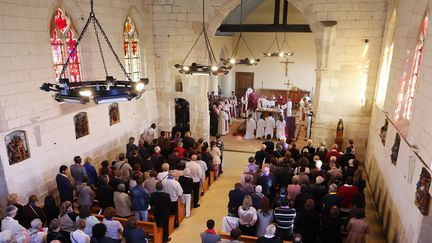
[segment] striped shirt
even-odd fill
[[[284,207],[279,207],[274,210],[274,219],[276,223],[277,228],[282,229],[288,230],[293,228],[294,221],[296,216],[296,211],[294,208]]]

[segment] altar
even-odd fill
[[[274,117],[278,117],[278,116],[283,114],[283,109],[280,109],[276,107],[274,108],[264,108],[258,107],[256,111],[258,113],[262,113],[264,117],[266,117],[270,114]]]

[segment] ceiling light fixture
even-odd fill
[[[278,42],[277,33],[275,33],[275,38],[269,47],[266,52],[263,53],[265,57],[282,57],[286,58],[292,56],[294,56],[294,51],[291,49],[286,40],[286,33],[284,33],[284,37],[283,42],[281,47]],[[277,50],[277,52],[273,51],[273,52],[270,51],[273,46],[276,42]],[[287,52],[284,52],[284,49],[285,45],[287,46],[288,50]]]
[[[205,26],[205,18],[204,20],[205,12],[205,3],[204,5],[205,0],[203,0],[202,15],[202,30],[184,59],[181,64],[175,64],[174,66],[178,69],[179,73],[193,75],[227,75],[232,68],[232,66],[224,64],[225,65],[219,65],[211,45]],[[190,65],[183,65],[196,45],[201,37],[204,36],[205,46],[206,44],[206,50],[209,58],[210,64],[199,64],[196,62],[194,62]]]
[[[225,59],[221,58],[220,60],[222,61],[224,65],[230,64],[231,65],[239,64],[246,65],[256,65],[259,63],[260,59],[256,59],[251,49],[242,34],[241,28],[242,24],[242,18],[243,0],[241,0],[240,5],[240,31],[238,39],[235,46],[234,46],[232,54],[230,58],[229,59]],[[250,58],[236,59],[235,57],[237,54],[239,47],[240,41],[242,40],[252,56],[252,58],[248,59]]]
[[[45,83],[39,88],[42,90],[48,92],[53,91],[56,93],[53,96],[55,100],[59,102],[78,103],[85,104],[93,100],[96,104],[113,102],[116,101],[129,101],[133,99],[139,99],[144,91],[145,86],[149,83],[149,78],[143,78],[137,82],[132,81],[114,50],[111,43],[96,17],[93,8],[93,0],[90,1],[91,10],[88,19],[78,38],[74,49],[78,49],[77,48],[91,22],[93,24],[98,45],[106,76],[105,80],[91,81],[71,82],[66,78],[59,78],[58,83],[54,84],[50,83]],[[108,73],[101,45],[98,30],[101,33],[127,80],[117,80],[108,74]],[[70,61],[71,51],[68,57],[62,68],[59,77],[63,77]]]

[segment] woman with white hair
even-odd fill
[[[30,239],[30,243],[42,243],[43,241],[46,237],[46,233],[43,229],[41,220],[37,218],[31,221],[31,228],[27,231],[29,231]]]
[[[28,243],[30,240],[29,234],[27,230],[22,226],[13,218],[17,215],[18,208],[12,205],[8,205],[6,209],[6,216],[1,222],[1,231],[5,231],[8,230],[11,232],[12,241],[10,242],[23,243]]]
[[[162,171],[163,172],[158,173],[157,177],[156,179],[160,181],[162,181],[168,177],[168,173],[170,169],[169,164],[167,163],[163,163],[161,167]]]
[[[125,185],[123,184],[119,184],[117,188],[117,190],[114,194],[113,198],[115,207],[115,212],[116,216],[126,218],[130,217],[131,213],[131,207],[132,205],[130,197],[126,192],[125,194]]]
[[[265,229],[265,234],[258,238],[257,243],[270,243],[268,242],[275,243],[282,243],[282,239],[281,241],[276,235],[275,237],[276,230],[276,226],[273,224],[269,224]]]

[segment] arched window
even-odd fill
[[[411,117],[413,108],[413,103],[415,96],[415,91],[420,72],[422,62],[423,58],[424,48],[424,42],[426,37],[428,25],[428,13],[426,13],[424,17],[420,26],[420,30],[416,47],[414,52],[414,56],[412,65],[410,75],[408,80],[403,79],[401,83],[397,99],[397,107],[395,113],[395,120],[405,119],[410,121]]]
[[[140,60],[140,53],[139,40],[135,24],[131,18],[128,16],[124,24],[124,47],[125,63],[125,67],[126,71],[130,77],[134,81],[139,81],[141,77]]]
[[[54,66],[55,76],[57,80],[60,78],[60,74],[64,64],[68,56],[70,55],[69,63],[67,69],[68,69],[65,73],[61,78],[69,78],[70,82],[80,82],[82,79],[81,73],[80,56],[79,50],[75,48],[77,40],[77,35],[70,18],[64,10],[59,7],[51,19],[50,32],[50,39],[51,49]]]

